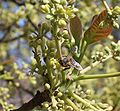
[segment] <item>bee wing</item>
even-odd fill
[[[81,65],[72,58],[70,62],[71,62],[71,66],[78,70],[82,70],[83,69]]]

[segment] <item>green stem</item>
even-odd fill
[[[68,98],[65,96],[63,98],[65,102],[69,105],[76,111],[80,111],[78,107]]]
[[[108,12],[111,13],[111,11],[106,1],[107,0],[102,0],[102,2]]]
[[[66,78],[64,71],[61,71],[62,75],[62,82],[65,82]]]
[[[83,46],[85,47],[82,47],[79,59],[79,63],[81,63],[82,60],[86,50],[88,46],[87,42],[85,41],[84,40],[84,45]]]
[[[99,109],[96,108],[87,101],[86,101],[74,93],[70,91],[69,92],[68,94],[79,102],[83,103],[84,105],[96,111]]]
[[[90,70],[94,67],[101,63],[102,63],[109,59],[113,57],[113,55],[108,55],[106,58],[100,61],[95,61],[97,62],[93,63],[89,66],[79,72],[81,74],[83,74]]]
[[[58,58],[61,58],[61,46],[58,39],[56,35],[55,36],[55,41],[57,50],[57,54]]]
[[[49,65],[50,62],[48,58],[47,57],[46,62],[47,67],[49,82],[50,80],[51,89],[53,89],[53,81],[52,77],[53,77],[50,64]]]
[[[60,58],[61,58],[61,45],[59,39],[58,41],[57,32],[57,27],[58,29],[57,24],[55,21],[54,26],[54,30],[53,34],[55,39],[55,42],[57,50],[57,57]]]
[[[34,57],[37,63],[37,66],[39,70],[38,71],[39,74],[41,74],[43,69],[42,68],[40,64],[40,58],[36,47],[34,47]]]
[[[72,80],[72,83],[78,81],[79,80],[92,79],[98,79],[102,78],[115,77],[120,76],[120,72],[118,72],[114,73],[102,74],[88,75],[83,75],[76,77]]]

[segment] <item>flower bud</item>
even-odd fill
[[[47,102],[45,102],[42,104],[44,108],[48,108],[49,107],[49,103]]]
[[[63,95],[62,92],[58,92],[57,95],[59,97],[61,97]]]
[[[99,56],[102,57],[104,55],[103,52],[99,52]]]
[[[65,27],[66,25],[66,24],[65,20],[61,19],[58,21],[59,26],[61,27]]]
[[[118,56],[113,58],[117,61],[120,61],[120,57]]]
[[[67,4],[67,0],[60,0],[60,2],[62,5],[66,5]]]
[[[45,3],[50,3],[50,1],[48,0],[42,0],[44,4]]]
[[[50,89],[50,86],[47,82],[45,85],[45,89],[48,89],[46,90]]]
[[[118,45],[114,42],[111,42],[111,45],[114,50],[117,46]]]
[[[26,5],[26,9],[30,11],[31,10],[33,9],[33,5],[27,3]]]
[[[65,103],[64,100],[60,100],[59,103],[64,104]]]
[[[120,40],[118,40],[117,44],[120,46]]]
[[[117,29],[119,29],[119,24],[115,21],[113,21],[113,27]]]
[[[92,91],[88,89],[86,92],[86,94],[91,95]]]
[[[104,50],[105,50],[107,54],[110,54],[111,51],[109,47],[106,46]]]
[[[56,3],[60,3],[60,0],[52,0],[52,2]]]
[[[69,34],[67,30],[63,30],[62,34],[63,38],[68,39],[69,38]]]
[[[50,13],[50,7],[47,3],[46,5],[41,5],[41,11],[44,13]]]
[[[79,10],[77,8],[73,8],[72,11],[74,13],[78,12]]]
[[[69,5],[70,4],[75,4],[73,3],[77,0],[68,0]]]
[[[116,6],[113,10],[113,14],[118,15],[120,15],[120,7],[118,6]]]
[[[99,106],[104,109],[108,107],[108,104],[98,103]]]
[[[45,18],[48,20],[51,20],[55,18],[51,15],[49,14],[47,14]]]
[[[67,30],[63,30],[63,35],[68,35],[69,34]]]
[[[62,13],[65,13],[65,10],[62,5],[58,4],[56,4],[56,9],[58,14],[60,13],[64,14]]]

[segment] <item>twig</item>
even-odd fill
[[[12,26],[11,24],[10,26],[9,26],[5,29],[6,31],[4,35],[0,40],[0,42],[4,41],[6,38],[8,34],[9,33]]]
[[[46,101],[50,102],[51,100],[49,96],[49,92],[50,91],[46,90],[43,92],[37,91],[36,95],[28,102],[24,104],[19,108],[14,110],[10,110],[13,111],[30,111],[37,106],[41,106],[41,102],[42,103]]]
[[[27,18],[27,19],[29,23],[33,26],[35,30],[38,30],[38,28],[32,21],[28,15]]]
[[[11,39],[0,41],[0,43],[7,43],[12,42],[21,38],[25,37],[26,35],[27,34],[23,34],[19,36],[12,39]]]
[[[20,6],[25,5],[25,3],[21,0],[19,0],[23,2],[18,2],[15,0],[11,0],[11,1]]]

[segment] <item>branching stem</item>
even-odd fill
[[[83,103],[84,105],[94,110],[95,111],[99,110],[96,108],[87,101],[86,101],[79,96],[74,93],[70,91],[69,90],[68,94],[79,102]]]
[[[80,111],[78,107],[68,98],[65,96],[63,98],[65,102],[69,105],[76,111]]]
[[[115,72],[115,73],[101,74],[87,75],[82,75],[75,78],[74,78],[72,82],[75,82],[79,80],[92,79],[106,78],[111,77],[115,77],[120,76],[120,72]]]

